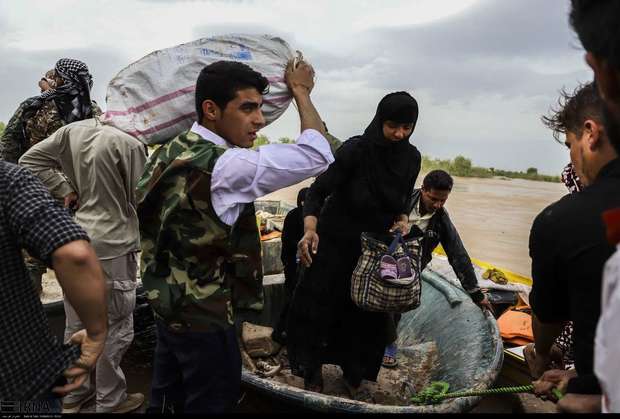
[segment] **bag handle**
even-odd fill
[[[406,255],[411,258],[415,258],[414,257],[408,250],[406,246],[406,244],[401,232],[398,229],[395,233],[395,236],[388,249],[388,253],[387,254],[391,255],[395,252],[398,245],[400,243],[402,244],[403,250],[405,254]]]
[[[402,243],[404,249],[404,239],[402,238],[402,234],[401,232],[397,230],[395,234],[394,238],[390,245],[388,249],[388,254],[392,255],[396,250],[397,247],[399,243]]]

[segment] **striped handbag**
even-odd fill
[[[420,305],[421,289],[420,271],[421,259],[421,237],[411,238],[405,238],[398,231],[389,246],[370,233],[362,233],[361,238],[362,253],[353,272],[351,282],[351,297],[354,303],[363,310],[377,312],[402,313],[416,308]],[[403,262],[410,265],[405,277],[389,278],[381,276],[380,270],[381,260],[385,255],[389,255],[399,260],[399,265]]]

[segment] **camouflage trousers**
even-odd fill
[[[38,295],[41,295],[42,291],[42,278],[43,274],[47,272],[47,266],[41,261],[33,256],[29,255],[27,251],[23,250],[22,253],[27,270],[34,287]]]

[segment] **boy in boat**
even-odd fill
[[[415,189],[410,199],[409,221],[411,225],[410,235],[423,236],[421,245],[422,251],[421,272],[431,260],[433,250],[441,244],[458,279],[471,298],[479,307],[488,309],[492,311],[492,306],[486,297],[481,291],[470,259],[457,231],[444,207],[453,186],[453,179],[448,173],[442,170],[435,170],[430,172],[425,176],[421,189]],[[397,366],[396,355],[397,351],[396,340],[396,328],[401,317],[398,312],[392,315],[394,321],[390,328],[390,343],[386,348],[382,365],[389,368]]]
[[[323,172],[333,160],[322,121],[310,99],[310,93],[314,85],[314,72],[311,66],[303,61],[296,67],[290,62],[284,75],[300,114],[302,133],[295,144],[270,144],[251,150],[258,131],[266,124],[260,108],[269,84],[266,78],[248,66],[238,62],[219,61],[204,68],[198,77],[196,88],[197,121],[189,131],[161,146],[151,157],[138,187],[138,209],[142,242],[142,280],[156,317],[157,340],[149,411],[155,412],[216,413],[228,411],[238,402],[241,376],[241,359],[234,323],[237,309],[262,310],[262,279],[261,250],[253,202],[260,197]]]

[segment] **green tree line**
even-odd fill
[[[488,178],[497,176],[511,178],[517,178],[537,181],[554,182],[561,182],[560,176],[553,176],[538,173],[538,169],[533,167],[528,168],[525,172],[504,170],[491,167],[489,168],[473,166],[470,159],[464,157],[459,155],[453,159],[433,159],[428,156],[423,156],[422,161],[422,171],[427,172],[432,170],[441,169],[455,176],[468,177]]]
[[[434,159],[428,156],[423,156],[422,161],[422,171],[426,172],[437,169],[441,169],[455,176],[466,177],[490,178],[496,176],[510,178],[517,178],[529,180],[551,182],[561,182],[560,176],[553,176],[538,173],[538,169],[533,167],[528,168],[525,172],[504,170],[501,169],[473,166],[471,160],[465,157],[459,155],[453,159]],[[269,144],[270,140],[265,135],[259,135],[255,141],[253,148],[257,148],[262,145]],[[283,137],[276,142],[286,144],[295,142],[291,138]]]

